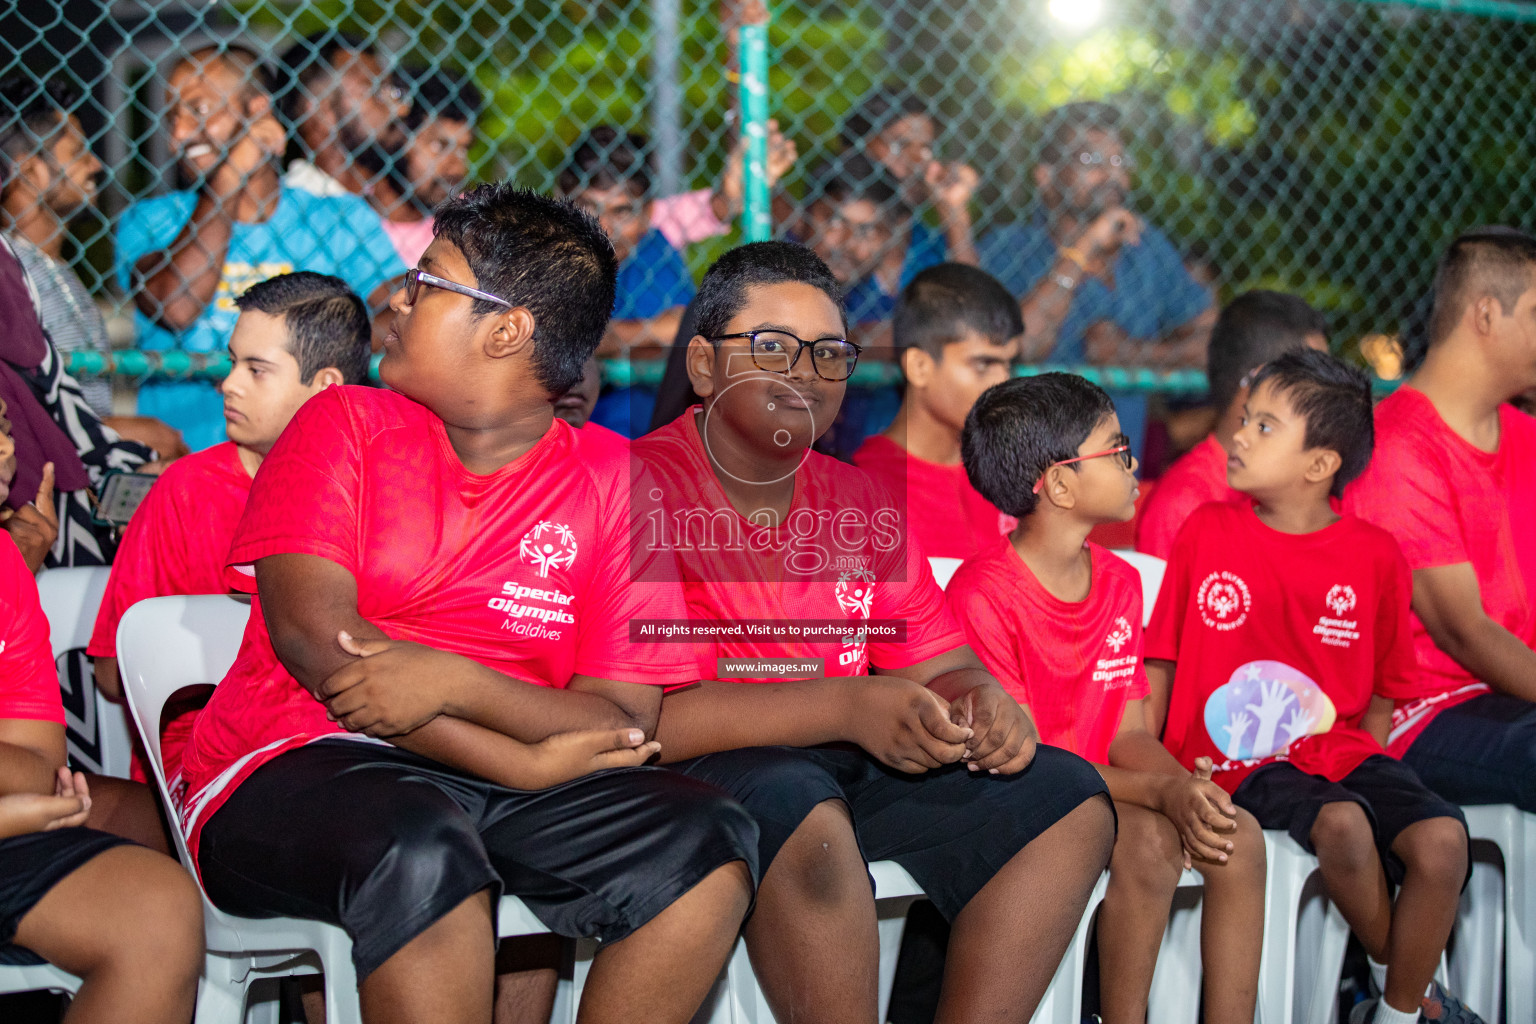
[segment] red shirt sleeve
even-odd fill
[[[0,530],[0,719],[43,720],[64,724],[60,687],[52,654],[49,625],[41,609],[35,579],[9,535]]]
[[[1029,705],[1028,681],[1021,654],[1023,645],[1012,629],[1014,618],[998,608],[979,585],[980,573],[957,573],[946,592],[946,601],[955,619],[962,624],[966,640],[986,668],[1019,704]]]
[[[1365,474],[1346,489],[1344,510],[1386,530],[1396,539],[1409,566],[1413,569],[1472,562],[1464,541],[1454,484],[1432,450],[1418,450],[1416,433],[1400,430],[1381,440]]]
[[[906,620],[905,643],[871,640],[868,646],[868,655],[871,666],[888,669],[902,669],[964,645],[967,641],[946,605],[944,592],[937,585],[927,559],[911,532],[906,535],[904,580],[879,583],[878,600],[872,618]]]
[[[1202,517],[1197,514],[1188,520],[1176,539],[1151,617],[1144,634],[1145,658],[1177,662],[1184,617],[1188,609],[1190,584],[1190,563],[1194,555],[1197,534]]]
[[[229,557],[228,583],[240,591],[255,592],[254,576],[239,569],[269,555],[291,553],[311,554],[333,561],[359,576],[358,553],[360,452],[368,442],[351,416],[342,388],[328,388],[302,405],[258,470]],[[412,480],[394,481],[395,486],[413,486]]]
[[[1389,538],[1384,538],[1384,547],[1390,552],[1383,560],[1383,579],[1374,632],[1376,643],[1376,669],[1373,691],[1376,695],[1396,700],[1413,698],[1422,695],[1422,689],[1416,681],[1418,669],[1410,620],[1410,606],[1412,594],[1412,577],[1406,561],[1395,543]]]
[[[595,678],[669,686],[688,684],[700,678],[699,664],[691,644],[634,642],[630,637],[629,622],[637,618],[683,620],[689,615],[678,571],[657,563],[674,557],[671,551],[648,542],[644,534],[650,524],[642,516],[629,516],[623,495],[612,496],[603,527],[601,566],[593,581],[594,604],[581,617],[573,673]],[[645,494],[656,484],[642,471],[633,482],[634,493]]]

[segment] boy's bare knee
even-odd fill
[[[1404,830],[1393,844],[1393,850],[1402,860],[1410,873],[1428,879],[1441,886],[1459,890],[1467,875],[1467,832],[1458,820],[1446,816],[1420,821]]]
[[[819,907],[838,905],[852,897],[869,896],[868,876],[857,843],[848,809],[841,800],[828,800],[814,807],[777,854],[765,878],[764,888],[793,890],[796,898]]]
[[[1313,824],[1310,835],[1313,846],[1320,858],[1325,858],[1350,869],[1360,869],[1375,862],[1377,856],[1374,837],[1370,822],[1361,806],[1351,801],[1339,801],[1325,804],[1320,810]]]
[[[1165,815],[1139,807],[1117,804],[1119,830],[1110,859],[1111,878],[1114,883],[1133,886],[1150,896],[1172,895],[1182,871],[1183,851],[1177,829]]]

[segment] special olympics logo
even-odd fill
[[[847,615],[866,619],[870,618],[874,591],[874,573],[869,570],[855,570],[842,574],[834,589],[834,596],[841,610]]]
[[[1351,585],[1333,585],[1326,595],[1325,602],[1328,608],[1333,611],[1335,615],[1341,616],[1354,609],[1357,603],[1357,595]]]
[[[1112,649],[1115,654],[1119,654],[1124,645],[1132,638],[1132,627],[1128,620],[1123,616],[1116,619],[1112,630],[1106,638],[1106,644]]]
[[[1225,571],[1211,573],[1202,583],[1197,594],[1197,603],[1203,622],[1208,626],[1221,631],[1227,631],[1237,628],[1245,622],[1251,607],[1251,595],[1247,584],[1235,574]]]
[[[572,565],[577,555],[578,547],[574,534],[567,525],[548,521],[540,521],[521,539],[520,554],[523,560],[537,567],[540,577],[547,577],[552,569],[565,568]]]

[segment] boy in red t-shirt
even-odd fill
[[[965,469],[984,495],[1018,520],[1010,544],[962,564],[947,588],[947,599],[981,661],[1038,722],[1042,741],[1066,748],[1098,765],[1114,799],[1119,825],[1098,931],[1102,1017],[1109,1024],[1145,1021],[1154,967],[1181,871],[1191,861],[1206,879],[1202,933],[1205,1021],[1252,1024],[1257,999],[1265,886],[1265,850],[1259,824],[1210,781],[1210,764],[1197,762],[1195,774],[1180,766],[1148,728],[1148,686],[1142,663],[1142,593],[1139,575],[1130,565],[1087,539],[1094,526],[1130,519],[1136,500],[1135,462],[1108,393],[1076,375],[1051,373],[1008,381],[986,391],[968,416],[963,443]]]
[[[86,777],[66,768],[64,711],[49,642],[49,626],[40,607],[35,580],[11,538],[0,533],[0,881],[0,964],[38,964],[39,957],[81,977],[84,983],[70,1006],[69,1020],[154,1024],[191,1019],[204,955],[201,900],[191,880],[176,862],[112,834],[81,827],[92,806]]]
[[[1235,298],[1223,308],[1209,339],[1207,366],[1211,403],[1219,417],[1212,432],[1160,475],[1136,518],[1135,549],[1167,560],[1180,529],[1194,511],[1208,501],[1232,500],[1240,496],[1227,484],[1227,460],[1232,438],[1240,426],[1250,378],[1260,366],[1284,352],[1306,348],[1328,352],[1327,320],[1297,295],[1254,289]]]
[[[227,593],[224,576],[230,545],[244,509],[255,471],[301,405],[330,385],[366,383],[370,356],[370,322],[363,303],[341,279],[310,272],[295,272],[257,283],[234,301],[241,312],[229,342],[232,370],[221,384],[229,440],[175,461],[166,469],[135,512],[119,546],[87,651],[95,660],[97,685],[110,699],[121,700],[115,647],[117,626],[126,610],[137,602],[159,596]],[[173,793],[179,789],[180,759],[200,697],[170,709],[162,742],[163,765]],[[148,776],[135,757],[134,778],[147,782]]]
[[[613,301],[615,257],[598,223],[572,206],[496,183],[458,195],[436,210],[434,241],[396,294],[380,372],[390,390],[336,386],[305,403],[260,467],[229,556],[233,583],[256,594],[239,656],[196,721],[182,764],[188,789],[182,822],[210,899],[237,914],[314,917],[341,925],[352,939],[364,1020],[491,1020],[495,898],[514,893],[556,933],[603,941],[580,1007],[583,1019],[687,1021],[723,966],[750,900],[757,831],[742,809],[717,791],[647,766],[662,689],[698,678],[686,650],[632,643],[627,622],[641,614],[682,614],[677,585],[629,583],[628,456],[553,419],[553,400],[578,379],[601,334]]]
[[[1101,779],[1081,758],[1037,743],[1030,719],[970,652],[890,494],[864,472],[810,450],[837,414],[859,347],[847,341],[836,279],[811,249],[785,242],[761,242],[728,251],[706,274],[697,299],[698,331],[688,350],[689,379],[704,403],[632,445],[633,453],[658,486],[637,493],[638,574],[667,569],[683,572],[688,617],[680,622],[636,624],[637,635],[696,652],[701,684],[668,693],[657,732],[666,759],[687,776],[719,786],[743,802],[759,824],[763,879],[745,935],[757,974],[777,1019],[875,1020],[879,953],[866,860],[894,859],[909,871],[954,928],[939,1020],[1027,1021],[1049,983],[1112,845],[1113,822]],[[1018,928],[1019,907],[1030,908],[1030,928]],[[676,563],[651,558],[658,551],[676,554]]]
[[[1319,858],[1326,890],[1367,950],[1383,997],[1359,1004],[1350,1024],[1477,1019],[1432,980],[1451,928],[1468,868],[1468,840],[1461,811],[1423,785],[1413,771],[1383,752],[1390,701],[1412,691],[1413,671],[1408,622],[1410,578],[1401,553],[1386,531],[1334,511],[1330,502],[1367,466],[1372,446],[1371,393],[1367,376],[1326,354],[1303,350],[1280,356],[1260,370],[1253,381],[1229,462],[1229,480],[1246,500],[1203,505],[1179,534],[1146,638],[1147,664],[1153,695],[1167,709],[1164,744],[1186,768],[1203,756],[1215,762],[1214,779],[1266,828],[1283,829]]]
[[[999,546],[1013,523],[974,489],[961,464],[960,446],[965,417],[983,390],[1009,378],[1024,329],[1017,300],[994,277],[973,266],[946,262],[922,271],[903,289],[894,314],[892,332],[905,383],[903,402],[893,422],[882,434],[871,436],[854,452],[851,460],[885,486],[902,505],[910,533],[929,557],[964,558]]]
[[[1536,313],[1536,238],[1509,228],[1482,228],[1458,237],[1441,259],[1436,276],[1427,355],[1411,378],[1375,410],[1378,448],[1372,467],[1346,494],[1346,508],[1394,534],[1413,572],[1412,640],[1418,663],[1417,687],[1399,698],[1393,712],[1389,750],[1414,768],[1433,790],[1460,804],[1512,804],[1536,814],[1536,421],[1508,404],[1536,384],[1531,322]]]

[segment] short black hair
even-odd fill
[[[1328,354],[1309,349],[1286,352],[1269,362],[1256,375],[1252,385],[1254,392],[1266,382],[1285,397],[1293,409],[1305,422],[1304,446],[1308,449],[1328,449],[1338,453],[1342,461],[1329,490],[1333,497],[1342,497],[1345,486],[1364,472],[1370,460],[1374,444],[1374,426],[1370,378],[1363,371]]]
[[[910,209],[901,196],[900,189],[886,170],[861,153],[847,153],[819,164],[813,173],[812,201],[825,200],[837,204],[862,200],[869,201],[879,208],[885,218],[893,222],[905,221],[910,215]]]
[[[345,384],[362,384],[368,380],[371,355],[371,326],[364,303],[341,278],[305,270],[272,277],[249,288],[234,300],[237,308],[283,317],[289,337],[289,350],[298,364],[301,384],[310,385],[318,371],[332,366],[341,372]]]
[[[1076,374],[1049,372],[1034,376],[1013,378],[987,389],[968,413],[962,434],[962,461],[971,484],[999,510],[1018,519],[1035,511],[1039,498],[1032,488],[1053,463],[1076,457],[1081,444],[1116,410],[1105,390]]]
[[[1207,359],[1207,372],[1212,405],[1221,413],[1227,409],[1240,389],[1242,378],[1263,364],[1287,351],[1305,348],[1307,336],[1314,333],[1328,337],[1327,319],[1299,296],[1275,291],[1255,289],[1237,296],[1222,309],[1210,337]]]
[[[274,82],[274,97],[279,113],[289,127],[296,127],[303,103],[314,97],[316,83],[335,70],[337,54],[344,52],[353,52],[378,57],[377,47],[360,35],[335,28],[313,33],[289,46],[280,56]]]
[[[809,247],[794,242],[774,240],[750,243],[733,248],[717,259],[704,275],[695,298],[697,333],[706,338],[714,338],[726,333],[727,325],[747,303],[747,290],[751,287],[793,282],[808,284],[819,289],[833,301],[846,330],[846,316],[838,284],[822,259]]]
[[[920,348],[936,359],[941,359],[946,345],[959,341],[965,333],[975,332],[998,346],[1022,334],[1024,325],[1019,302],[1000,281],[980,268],[947,261],[928,268],[915,276],[902,291],[898,299],[893,318],[893,343],[898,352],[908,348]]]
[[[644,135],[625,131],[610,125],[601,125],[584,134],[577,142],[558,174],[557,185],[563,195],[569,196],[584,188],[608,189],[625,185],[639,197],[648,194],[652,185],[649,163],[649,141]]]
[[[885,86],[879,86],[862,96],[845,117],[839,135],[845,148],[858,146],[862,142],[874,137],[895,122],[910,116],[932,117],[927,102],[913,91]]]
[[[1471,229],[1454,239],[1438,261],[1435,278],[1433,306],[1428,325],[1428,344],[1433,347],[1454,331],[1469,304],[1482,294],[1494,296],[1504,316],[1510,315],[1522,294],[1536,283],[1536,237],[1511,227],[1495,225]]]
[[[406,72],[407,88],[412,98],[407,123],[411,129],[419,128],[426,120],[433,117],[456,121],[473,126],[476,122],[483,105],[482,93],[470,77],[453,73],[441,68],[421,68]]]
[[[227,65],[241,81],[240,99],[244,104],[257,96],[272,96],[273,75],[258,52],[251,47],[237,40],[224,39],[199,46],[189,51],[176,63],[175,68],[189,63],[196,65],[199,71],[205,71],[210,64],[217,62]]]
[[[1070,157],[1081,143],[1083,134],[1090,131],[1099,131],[1119,136],[1121,117],[1117,108],[1105,103],[1094,101],[1080,101],[1063,105],[1048,112],[1042,122],[1038,162],[1047,166],[1059,166]]]
[[[617,266],[613,246],[597,220],[568,201],[554,199],[505,182],[484,183],[441,203],[435,212],[434,237],[446,239],[462,252],[480,288],[528,310],[535,320],[533,366],[538,380],[551,394],[562,394],[582,378],[584,364],[597,348],[614,306]],[[478,317],[503,308],[494,303],[476,299],[471,309]]]
[[[14,175],[17,162],[39,151],[41,141],[57,130],[79,103],[81,93],[57,76],[42,82],[29,75],[15,74],[0,80],[0,109],[4,112],[0,127],[0,189],[9,183]]]

